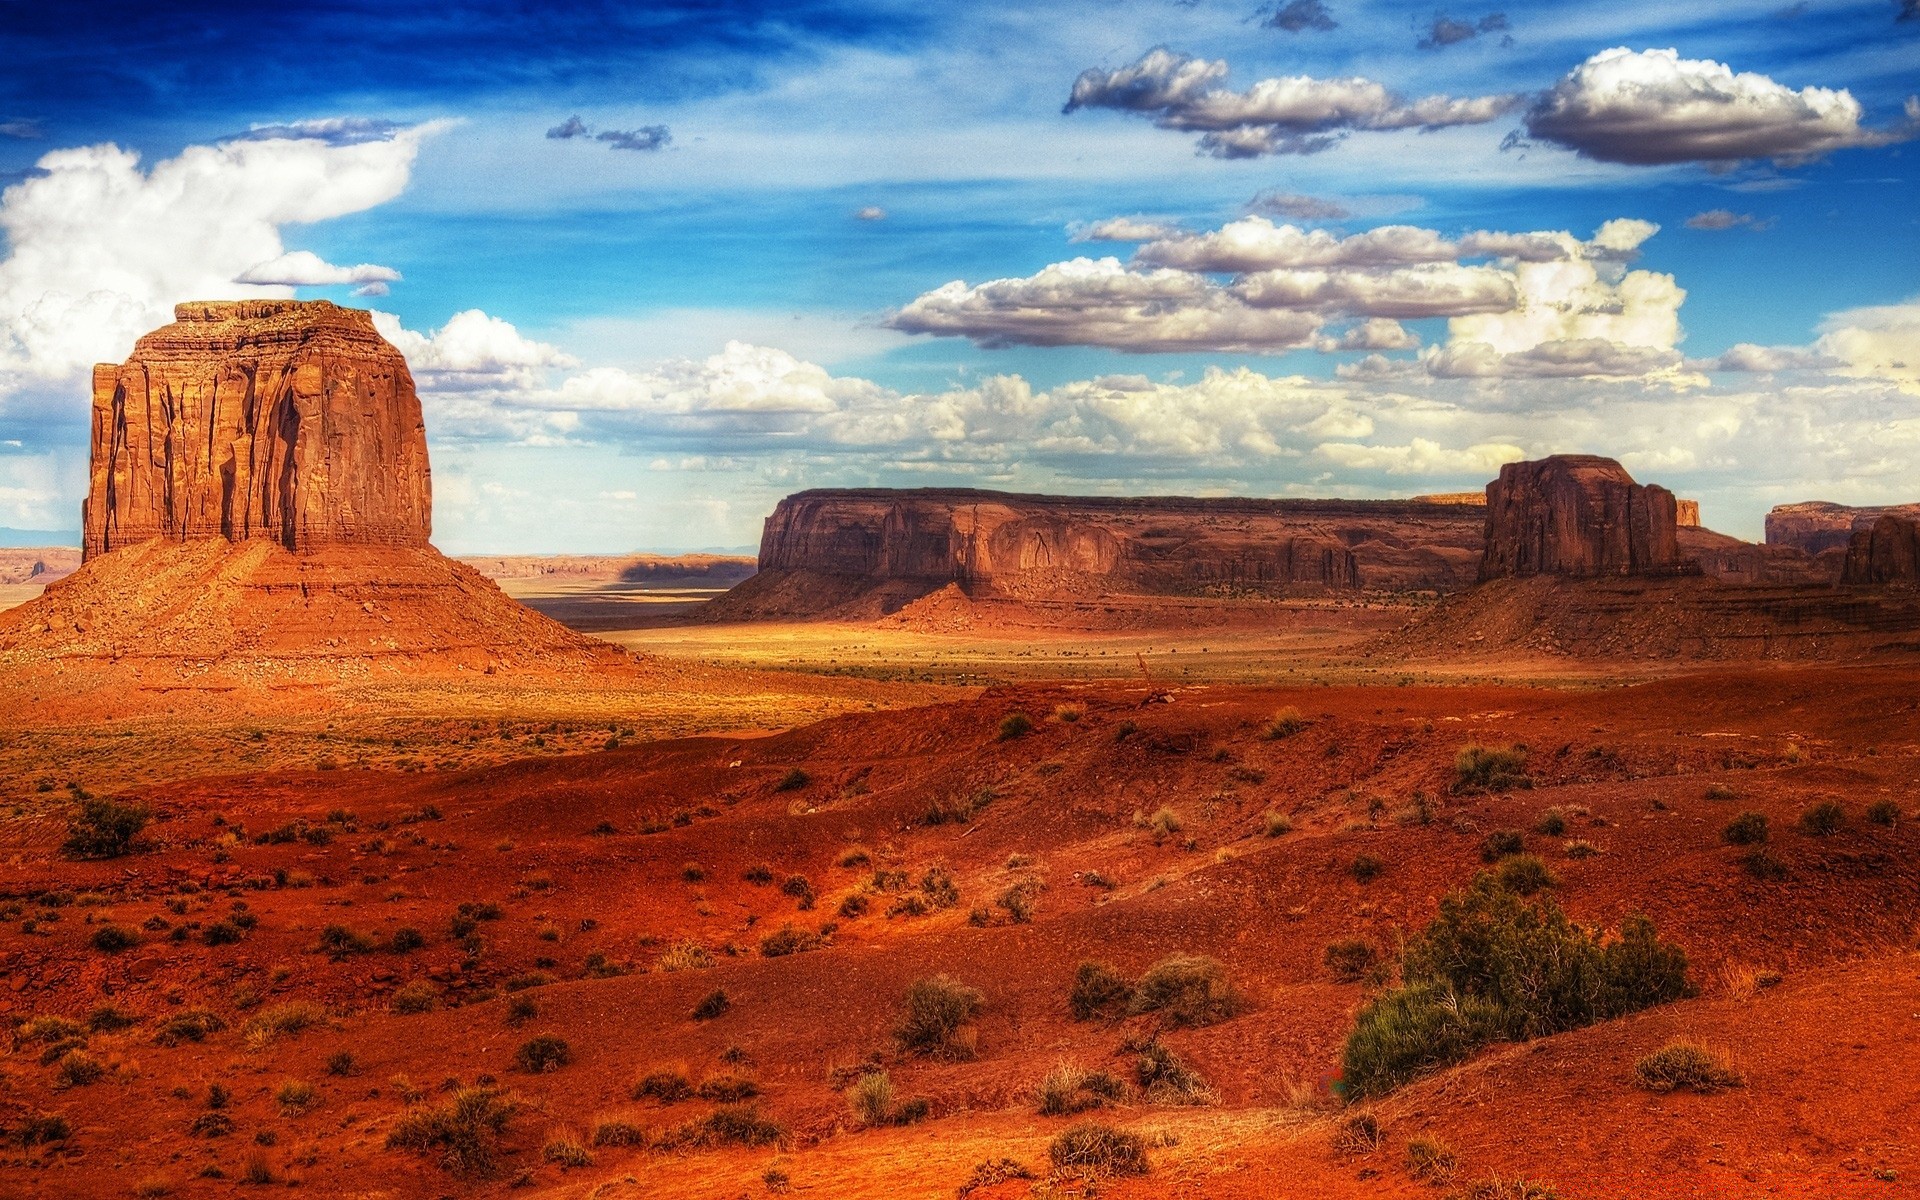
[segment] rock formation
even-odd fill
[[[1676,499],[1676,524],[1682,528],[1699,528],[1701,524],[1699,501],[1690,499]]]
[[[89,496],[82,511],[86,557],[158,537],[178,541],[207,536],[242,541],[265,537],[295,552],[335,544],[425,547],[431,529],[431,493],[422,412],[403,356],[376,333],[369,313],[321,301],[257,300],[180,304],[174,322],[141,338],[125,364],[96,366],[93,381],[93,448]]]
[[[1845,584],[1920,584],[1920,521],[1896,512],[1888,512],[1877,517],[1870,526],[1852,533],[1840,581]]]
[[[1561,455],[1540,460],[1505,464],[1496,480],[1488,486],[1484,549],[1479,575],[1481,580],[1539,575],[1586,577],[1672,574],[1688,570],[1678,548],[1676,500],[1664,487],[1638,485],[1616,461],[1597,456]]]
[[[1764,525],[1767,545],[1794,547],[1816,556],[1829,551],[1846,552],[1856,532],[1869,529],[1880,517],[1890,514],[1920,520],[1920,504],[1856,507],[1821,501],[1812,501],[1776,506],[1768,514]]]
[[[953,583],[975,597],[1044,601],[1115,594],[1195,597],[1386,589],[1453,589],[1470,584],[1479,552],[1482,506],[1456,502],[1065,497],[1034,496],[961,489],[849,489],[807,491],[785,498],[766,521],[756,577],[731,593],[713,615],[804,616],[852,606],[887,611]]]

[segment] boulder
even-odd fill
[[[1506,464],[1488,489],[1484,545],[1480,580],[1541,575],[1586,577],[1677,574],[1689,569],[1678,548],[1676,500],[1664,487],[1637,484],[1619,463],[1599,456],[1559,455],[1539,460]]]
[[[1897,513],[1888,513],[1878,517],[1868,528],[1855,530],[1851,537],[1840,581],[1845,584],[1893,584],[1920,585],[1920,521]]]
[[[422,412],[404,357],[375,331],[370,313],[322,301],[252,300],[180,304],[174,322],[141,338],[125,364],[96,366],[93,379],[91,478],[83,513],[84,552],[87,558],[157,537],[176,542],[215,536],[234,542],[268,538],[295,552],[333,545],[424,547],[431,532],[431,492]]]

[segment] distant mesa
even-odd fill
[[[1618,462],[1595,455],[1556,455],[1541,460],[1506,464],[1487,489],[1486,535],[1479,576],[1483,580],[1541,575],[1586,577],[1678,574],[1698,570],[1681,557],[1678,541],[1678,506],[1671,492],[1656,485],[1639,485]]]
[[[1777,506],[1768,513],[1765,522],[1765,539],[1768,546],[1792,547],[1811,555],[1848,551],[1855,532],[1867,531],[1882,516],[1893,515],[1920,520],[1920,504],[1856,507],[1821,501],[1811,501]]]
[[[215,536],[234,542],[266,538],[296,552],[332,545],[427,546],[431,530],[431,485],[422,412],[404,356],[376,332],[369,313],[319,301],[239,301],[178,304],[174,323],[141,337],[127,362],[94,368],[91,485],[82,513],[86,558],[157,537],[177,541]]]

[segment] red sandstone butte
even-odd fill
[[[321,301],[253,300],[178,304],[174,323],[141,337],[127,362],[94,368],[91,490],[82,512],[86,558],[151,539],[270,539],[295,552],[333,545],[425,547],[431,531],[431,492],[422,412],[405,359],[375,331],[370,314]]]
[[[1897,513],[1890,512],[1878,517],[1869,528],[1855,530],[1851,536],[1841,579],[1844,584],[1920,584],[1920,522]]]
[[[1854,507],[1825,501],[1809,501],[1777,506],[1768,512],[1765,522],[1766,545],[1795,547],[1811,555],[1820,555],[1829,551],[1846,552],[1855,533],[1868,530],[1882,516],[1895,515],[1920,521],[1920,504]]]
[[[1506,464],[1487,489],[1485,538],[1480,580],[1541,575],[1585,577],[1672,574],[1686,570],[1678,545],[1676,500],[1668,490],[1655,485],[1640,485],[1614,460],[1590,455],[1558,455],[1539,460]]]

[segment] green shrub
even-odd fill
[[[1039,1115],[1054,1116],[1075,1114],[1121,1100],[1125,1093],[1125,1085],[1110,1073],[1097,1070],[1091,1071],[1062,1062],[1045,1076],[1035,1090]]]
[[[1076,1173],[1096,1176],[1117,1175],[1145,1175],[1149,1169],[1144,1142],[1136,1135],[1096,1122],[1085,1122],[1073,1126],[1056,1137],[1049,1147],[1049,1156],[1056,1170],[1065,1173]]]
[[[1837,801],[1827,800],[1815,803],[1802,811],[1797,820],[1797,826],[1801,832],[1810,836],[1829,836],[1842,828],[1845,822],[1844,808]]]
[[[1684,1088],[1703,1093],[1742,1086],[1744,1080],[1733,1068],[1726,1052],[1691,1041],[1675,1041],[1636,1061],[1635,1070],[1639,1084],[1653,1091],[1664,1093]]]
[[[1070,1008],[1075,1020],[1086,1021],[1101,1017],[1115,1017],[1124,1014],[1132,998],[1132,986],[1110,966],[1096,961],[1085,961],[1078,965],[1069,997]]]
[[[1523,853],[1511,856],[1502,860],[1494,870],[1495,880],[1504,888],[1519,895],[1530,896],[1544,889],[1557,886],[1558,878],[1550,868],[1536,855]]]
[[[553,1034],[542,1034],[528,1040],[519,1047],[515,1054],[514,1063],[519,1070],[532,1074],[548,1073],[570,1064],[572,1060],[572,1054],[569,1044],[563,1039]]]
[[[1490,864],[1497,862],[1502,858],[1524,852],[1524,836],[1519,830],[1506,829],[1492,832],[1483,840],[1480,853],[1482,861]]]
[[[1161,959],[1144,973],[1134,988],[1129,1007],[1132,1014],[1157,1013],[1168,1024],[1174,1026],[1201,1026],[1214,1024],[1237,1015],[1246,1008],[1244,999],[1230,981],[1222,964],[1210,957],[1175,954]]]
[[[1573,924],[1551,899],[1526,900],[1483,873],[1469,889],[1448,894],[1432,924],[1406,947],[1402,963],[1403,985],[1380,995],[1360,1012],[1343,1054],[1346,1083],[1356,1096],[1382,1093],[1430,1069],[1459,1062],[1488,1041],[1526,1039],[1579,1027],[1688,995],[1685,954],[1675,945],[1658,941],[1652,923],[1637,915],[1624,920],[1619,936],[1611,941]]]
[[[1765,844],[1770,837],[1768,817],[1756,810],[1739,813],[1722,828],[1721,837],[1728,845],[1751,846]]]
[[[1323,956],[1324,964],[1337,982],[1348,983],[1358,982],[1364,979],[1373,971],[1379,960],[1378,950],[1372,943],[1361,939],[1347,939],[1330,943],[1325,949]]]
[[[998,740],[1003,742],[1017,739],[1025,736],[1033,730],[1034,724],[1031,717],[1024,712],[1016,711],[1005,715],[999,723]]]
[[[1526,749],[1519,746],[1496,747],[1470,745],[1461,749],[1456,757],[1454,767],[1455,776],[1454,791],[1458,793],[1476,791],[1504,791],[1531,786],[1531,781],[1524,772]]]
[[[984,1003],[983,994],[944,975],[914,981],[907,992],[903,1017],[894,1034],[903,1048],[912,1053],[952,1059],[964,1059],[973,1057],[973,1044],[967,1027]]]
[[[442,1168],[457,1175],[483,1177],[493,1174],[497,1167],[500,1139],[516,1107],[515,1100],[494,1088],[460,1088],[443,1105],[409,1110],[398,1119],[385,1139],[387,1148],[436,1157]]]
[[[129,853],[151,818],[151,811],[144,804],[123,802],[101,797],[86,797],[78,801],[69,819],[68,834],[62,845],[63,852],[73,858],[98,859],[119,857]]]

